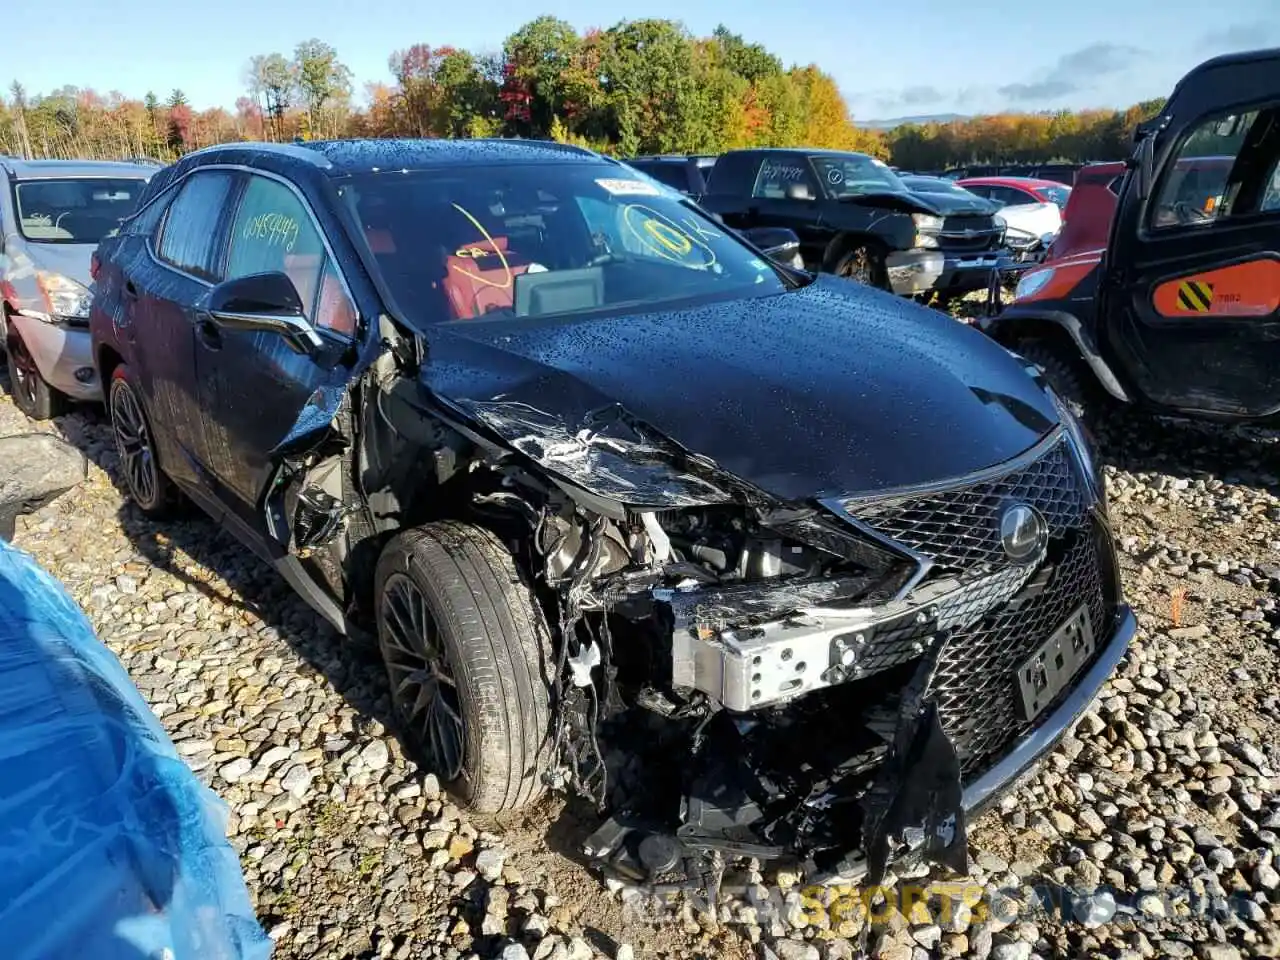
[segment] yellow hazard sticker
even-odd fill
[[[1188,280],[1180,283],[1178,287],[1177,303],[1180,310],[1195,312],[1209,312],[1214,302],[1214,284],[1204,281]]]

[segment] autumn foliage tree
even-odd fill
[[[25,156],[124,157],[146,155],[168,160],[196,147],[238,139],[285,140],[341,136],[473,137],[502,135],[554,139],[624,156],[644,152],[713,152],[745,147],[800,145],[867,152],[909,169],[940,169],[959,164],[1116,158],[1127,154],[1133,124],[1160,107],[1156,100],[1123,110],[996,115],[953,122],[902,126],[883,132],[857,127],[834,79],[814,64],[788,67],[765,47],[720,26],[708,37],[693,37],[679,22],[642,18],[580,33],[560,18],[541,15],[514,31],[496,52],[477,52],[423,41],[408,44],[388,57],[390,79],[364,83],[362,108],[352,105],[352,75],[333,46],[316,38],[299,42],[290,57],[276,51],[251,57],[243,73],[245,92],[230,111],[218,107],[196,111],[178,90],[164,102],[149,92],[142,101],[70,86],[36,96],[15,83],[0,104],[0,151]]]

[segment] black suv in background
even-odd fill
[[[696,198],[705,192],[707,176],[717,160],[714,156],[655,155],[634,157],[626,161],[629,166],[682,193]]]
[[[798,234],[803,259],[809,269],[837,274],[904,295],[937,293],[943,298],[987,287],[993,271],[1013,262],[1004,246],[1004,230],[992,202],[976,197],[913,193],[885,163],[863,154],[799,149],[754,149],[727,152],[716,160],[700,204],[732,228],[786,227]]]

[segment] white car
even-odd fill
[[[1015,252],[1037,244],[1047,249],[1048,243],[1043,238],[1056,236],[1062,225],[1061,211],[1056,204],[1049,202],[1040,202],[1002,206],[996,216],[1006,224],[1006,242]]]
[[[17,407],[32,419],[45,420],[61,412],[67,400],[96,401],[103,397],[91,356],[88,314],[91,297],[91,257],[98,244],[132,209],[145,184],[159,164],[99,161],[21,160],[0,157],[0,355],[8,355],[11,394]]]

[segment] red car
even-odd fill
[[[996,202],[1003,206],[1048,202],[1056,204],[1060,210],[1065,207],[1073,189],[1056,181],[1023,177],[1008,176],[1004,177],[980,177],[960,179],[958,185],[973,193]]]

